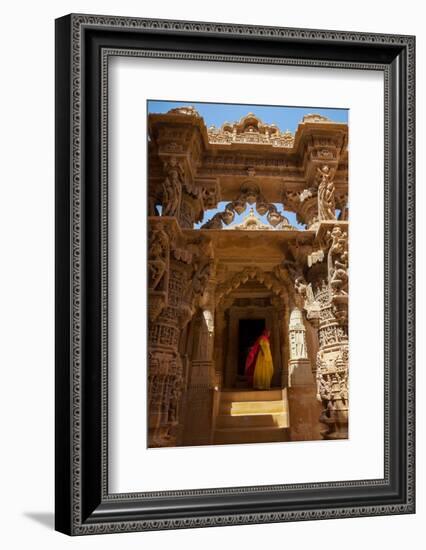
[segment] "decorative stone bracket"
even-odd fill
[[[276,227],[280,224],[284,227],[292,228],[287,218],[279,213],[275,204],[267,202],[262,194],[258,185],[254,181],[250,180],[242,184],[238,197],[233,201],[227,204],[222,212],[215,214],[212,219],[204,224],[200,229],[223,229],[222,221],[226,226],[233,222],[236,213],[240,214],[244,212],[248,205],[256,204],[256,210],[261,217],[267,214],[267,219],[271,226]],[[254,177],[254,170],[249,169],[249,173]]]

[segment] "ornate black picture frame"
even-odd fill
[[[415,38],[407,36],[145,19],[73,14],[56,20],[56,530],[75,535],[319,519],[414,513],[414,302]],[[112,494],[108,491],[107,446],[108,363],[107,348],[107,168],[107,123],[108,119],[107,82],[108,58],[116,55],[158,58],[257,63],[381,71],[384,75],[385,241],[385,297],[384,478],[371,480],[287,485],[237,487],[148,493]]]

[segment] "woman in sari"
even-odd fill
[[[272,376],[273,376],[273,364],[270,346],[270,331],[265,329],[260,337],[259,337],[251,348],[248,354],[245,365],[245,374],[250,385],[257,389],[270,389]]]

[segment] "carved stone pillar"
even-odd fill
[[[225,384],[224,375],[227,353],[228,349],[227,344],[227,335],[228,325],[227,312],[228,302],[225,300],[216,307],[215,320],[215,342],[214,349],[215,379],[215,385],[220,390]]]
[[[316,380],[316,395],[318,402],[322,404],[322,410],[318,420],[327,426],[326,430],[321,432],[323,439],[344,439],[348,437],[348,235],[348,222],[335,220],[320,221],[311,249],[304,252],[306,266],[303,271],[294,269],[291,262],[288,266],[294,280],[295,288],[299,296],[298,303],[303,305],[307,318],[314,329],[318,330],[318,349],[314,369]]]
[[[288,330],[289,330],[290,356],[288,378],[288,387],[313,384],[312,369],[308,357],[306,339],[306,329],[303,322],[302,312],[298,308],[294,308],[291,313]]]
[[[181,398],[184,386],[182,358],[179,353],[179,343],[183,330],[192,317],[197,307],[197,300],[203,293],[210,276],[212,265],[212,258],[205,252],[209,250],[208,239],[197,239],[195,245],[190,238],[184,236],[174,217],[152,217],[150,222],[149,259],[149,308],[150,316],[148,340],[149,357],[148,378],[149,424],[149,446],[172,446],[176,445],[181,419]]]
[[[192,252],[192,260],[188,274],[186,286],[180,294],[181,301],[178,315],[180,324],[184,326],[192,319],[193,342],[188,361],[189,370],[184,399],[185,411],[185,419],[181,418],[183,431],[182,444],[193,445],[209,444],[211,437],[211,420],[212,402],[211,395],[213,390],[214,370],[212,357],[213,351],[214,327],[214,303],[211,303],[211,297],[214,293],[208,291],[209,283],[214,275],[214,265],[210,240],[206,237],[202,238],[197,238],[188,243],[188,247]],[[198,310],[198,314],[194,316]]]
[[[322,434],[325,439],[346,439],[348,435],[348,355],[349,351],[348,330],[348,226],[347,222],[329,222],[320,226],[316,237],[326,243],[329,248],[327,256],[328,281],[317,295],[317,299],[321,304],[319,330],[319,350],[317,356],[317,369],[316,373],[317,387],[317,397],[322,403],[324,408],[319,420],[328,427]]]
[[[180,403],[183,386],[183,370],[181,358],[178,351],[179,340],[182,328],[180,312],[182,296],[187,285],[188,269],[187,264],[171,258],[168,291],[168,303],[155,320],[150,322],[148,338],[149,348],[148,383],[149,417],[149,446],[154,447],[175,446],[179,421]]]
[[[193,321],[194,334],[191,366],[186,397],[186,409],[185,428],[183,440],[183,445],[197,445],[210,444],[212,437],[212,418],[214,383],[214,368],[213,353],[214,331],[214,313],[209,309],[200,309]]]
[[[148,348],[149,352],[148,363],[148,446],[163,446],[174,443],[173,428],[176,424],[178,412],[178,403],[182,374],[181,361],[177,350],[179,334],[179,329],[174,319],[175,308],[169,305],[174,301],[171,278],[172,274],[171,267],[172,247],[179,230],[175,219],[169,218],[149,217],[148,259],[148,307],[149,315]]]
[[[286,308],[280,309],[280,313],[278,321],[279,323],[279,330],[281,337],[281,354],[282,366],[281,379],[280,384],[282,388],[286,388],[288,384],[288,368],[290,356],[289,351],[289,335],[288,331],[289,317],[289,310],[288,303]]]
[[[318,422],[318,417],[321,409],[316,399],[316,395],[315,384],[312,372],[312,367],[308,357],[308,352],[306,338],[306,329],[304,324],[302,311],[295,306],[291,311],[288,330],[289,330],[290,356],[289,363],[288,386],[289,413],[290,419],[290,440],[294,441],[299,440],[316,440],[321,439],[320,426]]]

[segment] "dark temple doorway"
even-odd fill
[[[256,340],[262,333],[265,328],[265,318],[261,319],[240,319],[239,322],[238,363],[238,378],[244,379],[245,363],[249,350]]]

